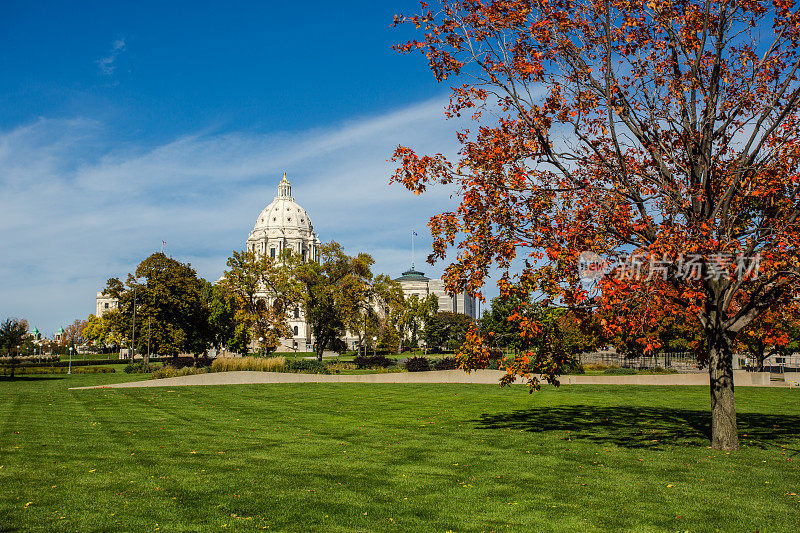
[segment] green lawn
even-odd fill
[[[144,378],[125,374],[28,377],[0,384],[0,530],[186,530],[245,529],[351,531],[583,531],[591,529],[622,531],[797,531],[800,517],[800,389],[738,388],[737,393],[743,449],[732,454],[706,448],[708,393],[703,387],[564,387],[530,395],[521,387],[502,390],[493,386],[431,385],[300,384],[67,391],[67,387]]]

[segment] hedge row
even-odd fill
[[[18,368],[27,367],[68,367],[70,363],[68,359],[61,359],[63,360],[39,363],[27,362],[18,362],[15,366],[9,361],[4,361],[0,362],[0,368],[14,366]],[[76,359],[74,355],[71,363],[71,367],[118,364],[125,364],[131,361],[127,359],[106,359],[88,360]],[[150,362],[168,362],[174,359],[170,357],[151,357]],[[140,362],[140,359],[135,360]]]
[[[70,369],[63,367],[47,367],[39,366],[35,367],[27,366],[19,366],[14,369],[14,375],[47,374],[67,374]],[[110,373],[115,373],[115,369],[106,367],[94,367],[86,366],[71,369],[73,374],[87,374]],[[12,372],[11,367],[0,367],[0,376],[10,376]]]

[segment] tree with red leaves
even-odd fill
[[[435,9],[423,3],[420,15],[395,17],[395,23],[415,25],[423,36],[396,47],[402,52],[422,51],[437,80],[454,82],[446,116],[471,115],[473,127],[457,132],[461,147],[456,161],[441,155],[418,155],[409,147],[398,147],[393,157],[399,166],[393,179],[419,195],[432,183],[455,185],[460,202],[456,210],[434,216],[429,223],[434,240],[431,261],[444,259],[448,249],[455,246],[458,254],[445,273],[447,288],[480,294],[491,265],[502,269],[501,293],[535,294],[546,303],[574,308],[598,306],[610,318],[602,324],[609,334],[641,331],[644,350],[658,349],[659,340],[646,334],[667,314],[693,315],[703,329],[704,347],[699,358],[709,368],[713,448],[738,448],[733,376],[733,354],[739,333],[767,310],[783,307],[797,295],[800,189],[798,128],[800,15],[794,0],[650,0],[642,3],[623,0],[443,0]],[[615,258],[593,295],[579,281],[577,267],[582,250],[607,259]],[[560,350],[538,350],[516,372],[535,381],[536,372],[555,379],[565,358]],[[481,366],[485,349],[480,333],[472,332],[463,360],[465,367]],[[548,329],[524,313],[518,314],[525,335],[537,336]]]

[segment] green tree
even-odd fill
[[[106,314],[115,321],[114,329],[125,336],[133,335],[134,309],[136,313],[135,330],[136,350],[142,353],[149,352],[176,356],[181,353],[191,353],[196,356],[205,352],[212,342],[209,331],[209,310],[203,297],[204,280],[200,279],[191,265],[181,263],[159,252],[151,255],[139,264],[134,275],[130,274],[124,284],[117,278],[110,279],[104,293],[119,300],[118,315],[113,316],[114,312]]]
[[[236,299],[235,295],[227,284],[223,282],[214,284],[207,283],[204,289],[205,297],[209,306],[209,317],[210,335],[213,345],[218,349],[225,347],[230,347],[236,338],[236,322],[235,318],[236,308]]]
[[[419,333],[425,326],[429,319],[437,313],[438,309],[438,299],[436,295],[431,294],[421,299],[418,294],[411,294],[405,301],[400,314],[396,319],[401,331],[403,338],[409,338],[412,347],[417,347]]]
[[[13,378],[19,350],[18,347],[23,344],[28,334],[28,324],[26,320],[15,318],[7,318],[0,326],[0,346],[11,358],[12,365],[11,368],[11,378]]]
[[[221,282],[223,289],[233,295],[234,327],[231,343],[241,353],[246,353],[252,335],[256,338],[265,338],[264,345],[273,350],[278,345],[280,338],[289,336],[288,310],[294,307],[297,297],[297,283],[289,276],[294,261],[289,251],[275,259],[249,251],[236,251],[227,261],[228,267]]]
[[[482,316],[481,323],[481,329],[493,348],[500,349],[509,349],[515,352],[526,349],[530,347],[530,341],[523,337],[517,320],[510,319],[524,302],[516,295],[510,295],[506,297],[499,296],[492,299],[489,311]]]
[[[472,323],[472,319],[468,315],[446,311],[440,311],[428,319],[425,325],[424,336],[427,344],[431,349],[438,350],[447,349],[455,351],[463,344],[466,338],[466,334]]]
[[[387,327],[394,327],[398,316],[402,313],[405,305],[402,288],[399,283],[385,274],[381,274],[372,279],[371,272],[369,277],[364,279],[364,284],[353,284],[349,298],[351,304],[345,307],[345,316],[344,321],[346,330],[357,335],[359,339],[359,345],[367,349],[369,339],[374,336],[384,336],[384,332]]]
[[[102,318],[90,313],[87,319],[82,334],[89,342],[102,349],[106,347],[109,334],[109,328],[107,323]]]
[[[109,348],[122,346],[124,336],[122,330],[125,327],[115,327],[115,321],[122,322],[119,318],[120,314],[115,310],[107,312],[101,317],[90,314],[82,330],[81,334],[87,341],[104,350]]]
[[[352,318],[363,299],[372,278],[370,267],[375,262],[369,254],[361,253],[354,257],[346,255],[339,243],[331,242],[320,247],[319,261],[300,262],[295,258],[292,276],[301,284],[301,299],[306,319],[310,325],[315,338],[317,359],[321,361],[324,350],[338,338],[345,334],[348,318]]]

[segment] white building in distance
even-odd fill
[[[453,295],[445,292],[443,279],[432,279],[425,276],[423,272],[417,271],[412,264],[411,270],[403,272],[402,276],[395,279],[400,284],[406,299],[416,293],[421,300],[432,294],[436,295],[438,299],[439,311],[455,312],[468,315],[474,320],[476,316],[476,302],[474,298],[465,292]]]
[[[301,256],[303,260],[318,260],[321,242],[316,233],[309,215],[295,200],[292,194],[292,188],[284,173],[283,177],[278,186],[278,194],[260,213],[244,245],[248,251],[276,258],[285,250],[290,249]],[[446,294],[442,280],[428,278],[422,272],[415,270],[413,266],[396,279],[400,284],[406,297],[416,294],[423,299],[432,293],[437,296],[439,303],[439,310],[461,313],[476,319],[476,300],[466,293],[454,295]],[[299,351],[312,351],[314,340],[310,326],[304,319],[302,308],[298,307],[290,311],[289,323],[293,336],[282,340],[277,348],[278,352]],[[101,316],[105,313],[117,308],[118,304],[116,300],[98,292],[96,298],[96,315]],[[349,348],[357,348],[357,336],[348,334],[345,339]],[[271,296],[265,292],[259,296],[269,300]]]
[[[271,203],[262,210],[257,219],[253,230],[246,240],[246,249],[257,254],[265,254],[274,260],[285,250],[289,250],[301,256],[303,261],[319,259],[319,249],[321,243],[314,230],[312,222],[307,212],[292,198],[292,188],[284,173],[283,177],[278,186],[278,194]],[[298,306],[290,310],[289,323],[293,336],[282,340],[276,351],[292,351],[296,348],[300,351],[312,351],[313,341],[310,325],[305,321],[301,307]],[[259,296],[271,301],[270,295],[265,292]]]

